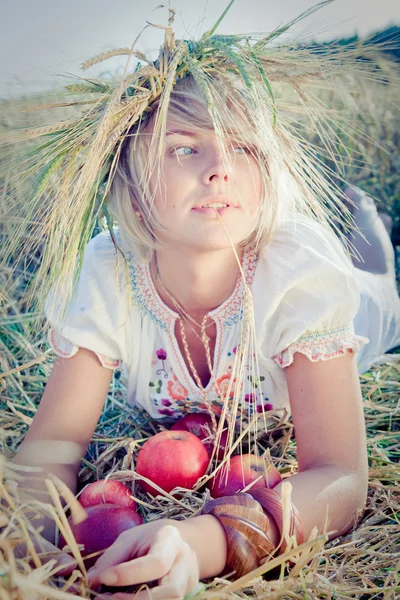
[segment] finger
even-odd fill
[[[159,586],[152,588],[147,588],[133,594],[121,592],[112,595],[112,600],[182,600],[185,596],[176,595],[175,591],[167,586]]]
[[[106,585],[119,586],[132,585],[149,582],[164,577],[170,570],[184,543],[177,529],[169,524],[159,530],[156,536],[156,541],[151,547],[147,555],[115,566],[107,570],[100,574],[99,581]]]
[[[159,585],[150,589],[144,589],[134,595],[135,600],[180,600],[184,598],[186,594],[197,587],[199,583],[199,571],[197,557],[188,544],[182,541],[178,554],[170,570],[161,580]],[[113,600],[132,600],[132,595],[119,592],[113,596]]]
[[[174,596],[161,596],[167,598],[184,597],[187,593],[197,586],[199,582],[199,569],[197,557],[195,553],[187,543],[183,542],[182,548],[180,553],[167,575],[161,579],[159,587],[161,589],[165,588],[165,592],[177,594]]]
[[[187,584],[187,575],[181,572],[178,580],[167,582],[155,587],[143,589],[133,595],[128,593],[118,592],[112,596],[112,600],[138,600],[183,600],[186,594],[186,589],[190,591]]]
[[[96,562],[94,566],[87,573],[89,582],[91,586],[100,584],[100,575],[105,571],[121,563],[124,563],[137,553],[138,549],[138,541],[137,536],[134,535],[135,530],[129,530],[129,536],[125,534],[121,534],[118,538],[102,555]]]

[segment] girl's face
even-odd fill
[[[236,245],[245,240],[253,231],[257,223],[261,201],[262,189],[262,175],[257,161],[250,149],[233,138],[226,142],[226,160],[214,130],[193,128],[179,124],[172,117],[167,119],[165,152],[160,167],[159,178],[154,174],[150,182],[155,204],[163,230],[156,233],[159,239],[167,244],[205,251],[227,248],[231,245],[228,237],[216,213],[219,215],[232,241]]]

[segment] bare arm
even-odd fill
[[[74,357],[66,359],[57,358],[37,412],[23,442],[14,458],[14,463],[32,466],[41,466],[45,472],[55,474],[68,485],[71,490],[75,491],[80,460],[86,449],[100,416],[111,380],[112,371],[103,367],[94,353],[85,349],[80,349]],[[43,476],[35,484],[39,498],[43,499]],[[49,444],[49,451],[43,450],[47,446],[37,443],[46,441],[59,442],[55,445]],[[47,524],[45,536],[51,537],[51,524]],[[52,456],[57,455],[57,462],[52,462]],[[49,460],[44,459],[43,455],[48,456]]]
[[[368,478],[367,446],[361,393],[355,355],[350,351],[344,356],[330,360],[312,363],[303,355],[296,353],[293,364],[286,369],[287,380],[297,447],[297,454],[299,473],[289,479],[293,486],[292,501],[298,509],[308,536],[314,526],[322,530],[326,515],[328,519],[328,530],[334,532],[331,537],[335,537],[349,530],[366,501]]]
[[[343,356],[330,360],[313,363],[300,353],[295,353],[293,364],[286,368],[286,373],[297,446],[298,473],[288,479],[292,485],[292,501],[298,510],[303,523],[306,539],[316,525],[321,533],[327,517],[327,527],[333,538],[349,530],[354,523],[358,513],[365,505],[368,480],[367,450],[361,391],[355,356],[351,351]],[[214,569],[226,555],[226,541],[224,547],[224,535],[220,525],[214,517],[204,524],[200,518],[178,524],[185,530],[180,534],[198,552],[201,576],[219,575]],[[202,531],[205,526],[209,528],[206,534],[214,540],[215,556],[210,550],[209,545],[205,545]],[[280,490],[281,483],[275,489]]]

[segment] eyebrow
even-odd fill
[[[196,135],[194,132],[191,132],[183,130],[170,130],[166,132],[166,136],[173,135],[179,135],[193,137]]]

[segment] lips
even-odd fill
[[[197,204],[192,208],[195,210],[203,209],[217,210],[219,211],[228,208],[236,208],[238,207],[232,204],[230,198],[225,195],[214,194],[204,197],[202,201]]]

